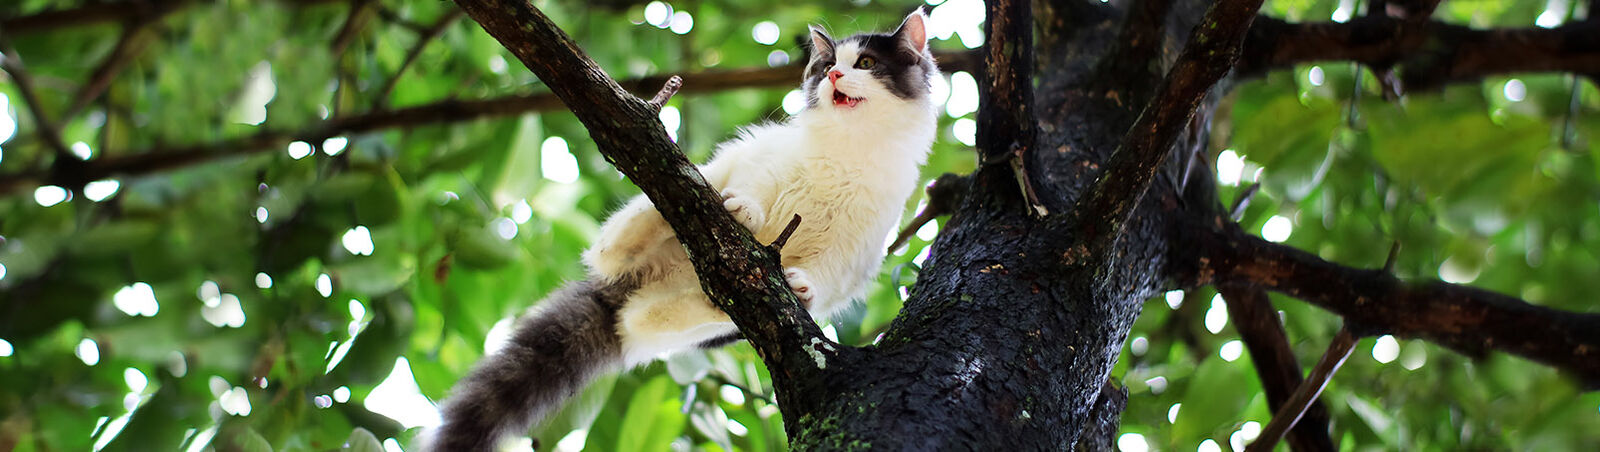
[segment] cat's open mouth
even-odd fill
[[[865,99],[861,98],[851,97],[836,89],[834,90],[833,97],[833,102],[835,106],[854,107]]]

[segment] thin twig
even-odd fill
[[[139,175],[253,155],[279,149],[289,142],[299,140],[317,143],[328,137],[394,128],[459,122],[540,112],[564,110],[564,106],[554,93],[540,92],[466,101],[448,99],[410,107],[337,117],[309,124],[297,130],[269,129],[257,133],[209,143],[104,152],[78,174],[59,174],[39,169],[0,174],[0,197],[43,184],[63,185],[54,181],[62,177],[93,181],[116,175]],[[792,86],[801,76],[802,67],[795,65],[785,66],[704,71],[685,75],[681,94],[713,93],[738,89]],[[973,51],[939,53],[941,66],[948,70],[973,70],[978,63],[978,54]],[[673,75],[653,75],[618,81],[620,85],[636,92],[655,90]]]
[[[4,34],[4,30],[0,30],[0,66],[9,76],[34,120],[37,137],[55,153],[57,159],[74,158],[60,135],[57,126],[45,112],[40,98],[34,88],[33,82],[21,58]]]
[[[417,40],[410,49],[402,63],[379,91],[376,97],[374,109],[381,109],[386,108],[392,93],[405,73],[415,62],[429,43],[436,39],[464,13],[458,8],[453,8],[444,14],[433,24],[425,29],[418,32]]]
[[[1392,243],[1384,264],[1383,269],[1384,273],[1391,273],[1397,260],[1401,246],[1400,242],[1397,240]]]
[[[341,27],[330,44],[331,52],[335,61],[340,60],[351,42],[357,37],[370,19],[374,15],[370,7],[376,0],[350,0],[351,6]]]
[[[660,111],[666,104],[683,86],[683,81],[681,77],[673,75],[664,83],[662,87],[652,99],[648,102],[653,109]]]
[[[389,22],[406,28],[420,35],[425,34],[429,27],[415,21],[403,17],[397,12],[385,5],[380,5],[378,11],[379,17],[384,20]]]
[[[1260,189],[1260,183],[1256,182],[1246,187],[1244,191],[1239,194],[1229,210],[1230,214],[1230,218],[1234,221],[1239,221],[1255,195]]]
[[[944,173],[925,189],[928,200],[922,211],[917,214],[909,224],[900,231],[896,238],[886,250],[886,254],[892,254],[907,243],[911,237],[922,227],[935,218],[953,213],[965,196],[970,183],[969,177],[950,173]]]
[[[1217,284],[1217,291],[1224,297],[1229,318],[1248,350],[1258,378],[1266,393],[1269,409],[1276,411],[1288,405],[1299,387],[1303,386],[1302,368],[1295,356],[1282,322],[1264,289],[1252,283]],[[1298,451],[1331,451],[1337,449],[1328,433],[1329,419],[1326,408],[1313,401],[1305,413],[1305,421],[1288,432],[1287,437],[1292,449]]]
[[[748,396],[754,397],[763,401],[769,404],[775,404],[774,400],[768,395],[754,390],[746,386],[733,381],[726,375],[719,371],[706,373],[706,376],[719,384],[733,387],[739,390]]]
[[[1581,101],[1583,90],[1583,78],[1577,75],[1570,75],[1569,104],[1563,119],[1562,133],[1560,141],[1563,149],[1574,152],[1585,152],[1577,144],[1578,132],[1577,125],[1581,110]],[[1591,11],[1589,20],[1595,21],[1596,12]]]
[[[1269,452],[1298,421],[1310,405],[1314,403],[1333,375],[1350,355],[1356,342],[1356,338],[1348,328],[1341,328],[1318,363],[1290,400],[1274,413],[1273,417],[1257,439],[1245,448],[1246,452]]]
[[[914,236],[917,231],[931,221],[945,213],[938,211],[930,204],[915,216],[898,234],[895,239],[888,248],[886,254],[891,254],[909,242],[910,237]]]
[[[794,215],[783,231],[779,234],[769,246],[775,250],[780,251],[790,238],[792,234],[796,231],[802,220],[799,214]]]
[[[1183,194],[1187,188],[1188,183],[1197,163],[1208,162],[1205,157],[1207,153],[1206,143],[1202,139],[1208,128],[1203,115],[1197,114],[1191,118],[1188,130],[1191,150],[1185,154],[1184,165],[1180,170],[1182,174],[1175,186],[1176,192],[1180,201],[1184,199]]]
[[[74,117],[108,89],[117,76],[145,50],[153,36],[151,30],[161,17],[176,9],[168,8],[156,15],[126,26],[115,47],[96,67],[90,76],[73,97],[72,102],[61,115],[64,121]]]
[[[1044,217],[1050,214],[1049,210],[1041,201],[1031,182],[1024,160],[1026,147],[1014,146],[1010,161],[1013,172],[1025,201],[1030,208],[1030,213],[1038,217]]]

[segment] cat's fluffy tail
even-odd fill
[[[533,423],[543,420],[600,374],[614,370],[621,364],[620,341],[616,332],[616,311],[626,295],[626,287],[583,281],[573,283],[549,296],[531,313],[519,320],[513,336],[502,349],[480,362],[467,377],[458,382],[442,409],[443,424],[425,435],[423,451],[491,451],[507,434],[521,434]]]

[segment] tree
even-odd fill
[[[59,7],[29,0],[0,11],[7,99],[24,112],[0,162],[0,310],[1,444],[27,450],[176,447],[323,449],[407,437],[421,410],[391,409],[410,380],[435,399],[481,354],[497,323],[580,270],[575,263],[596,218],[638,183],[679,231],[684,240],[710,294],[735,318],[750,344],[675,360],[597,383],[540,434],[538,444],[628,450],[681,441],[707,448],[959,448],[1002,443],[1037,448],[1189,448],[1204,440],[1245,444],[1299,388],[1333,384],[1286,439],[1297,451],[1341,444],[1476,448],[1593,445],[1600,366],[1600,315],[1591,314],[1600,225],[1592,137],[1600,95],[1580,74],[1600,74],[1595,21],[1582,20],[1593,5],[1329,2],[1261,7],[1261,1],[989,2],[983,26],[958,31],[975,48],[939,54],[951,77],[951,92],[981,94],[976,116],[952,97],[950,132],[927,171],[938,175],[921,217],[948,215],[886,264],[887,277],[859,315],[819,329],[774,276],[770,251],[734,226],[673,144],[701,157],[730,127],[768,115],[784,91],[723,92],[738,87],[793,87],[802,55],[794,47],[768,48],[785,29],[850,10],[889,24],[909,6],[777,6],[732,0],[687,5],[615,1],[531,6],[521,1],[404,2],[285,0],[258,4],[140,1]],[[1302,386],[1306,365],[1331,342],[1327,363],[1341,362],[1359,337],[1375,337],[1373,357],[1403,362],[1405,371],[1358,359],[1337,373],[1320,364]],[[948,0],[934,16],[971,16],[972,1]],[[612,85],[602,67],[629,78]]]

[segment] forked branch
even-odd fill
[[[977,119],[978,125],[976,141],[981,160],[987,162],[1008,161],[1020,192],[1030,212],[1040,216],[1048,214],[1032,186],[1025,163],[1029,152],[1034,148],[1035,136],[1034,120],[1031,110],[1033,98],[1032,79],[1034,62],[1031,0],[993,0],[987,2],[986,41],[984,49],[984,79]]]
[[[1099,179],[1077,207],[1083,219],[1082,232],[1091,244],[1102,249],[1109,248],[1149,185],[1156,172],[1212,87],[1231,69],[1262,0],[1223,0],[1212,5],[1193,33],[1177,61],[1161,84],[1156,95],[1144,109],[1112,155]],[[1090,250],[1092,255],[1103,255],[1097,250]]]
[[[1225,298],[1229,318],[1248,349],[1258,377],[1266,393],[1269,409],[1278,412],[1293,401],[1293,397],[1304,381],[1300,364],[1294,355],[1286,332],[1269,299],[1266,291],[1252,284],[1232,283],[1219,285],[1218,292]],[[1328,433],[1329,419],[1326,409],[1312,397],[1301,410],[1305,416],[1287,432],[1293,451],[1331,451],[1337,449]]]
[[[1301,420],[1308,408],[1312,407],[1333,376],[1350,355],[1356,342],[1356,338],[1348,328],[1341,328],[1311,373],[1288,400],[1274,411],[1272,418],[1257,440],[1245,448],[1246,452],[1270,452],[1280,439]],[[1325,425],[1319,428],[1325,429]]]

